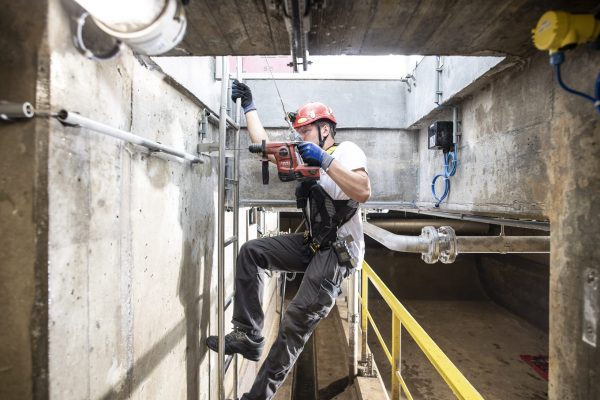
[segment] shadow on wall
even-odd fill
[[[123,400],[129,398],[136,389],[169,354],[185,335],[186,341],[186,400],[198,400],[200,391],[199,369],[207,353],[206,347],[201,344],[200,332],[208,332],[209,318],[200,319],[201,315],[210,316],[210,294],[205,298],[204,293],[209,294],[213,261],[214,221],[213,191],[203,189],[216,186],[211,180],[212,168],[188,165],[184,167],[182,180],[178,184],[181,189],[179,222],[182,230],[182,253],[177,290],[177,295],[184,310],[184,319],[178,323],[128,369],[124,377],[100,398],[100,400]],[[200,293],[201,274],[204,274],[202,292]]]
[[[200,373],[199,369],[207,355],[207,349],[204,345],[204,337],[200,338],[200,334],[208,332],[210,309],[210,286],[212,275],[215,219],[213,199],[213,191],[203,189],[209,187],[216,187],[215,182],[201,182],[210,180],[210,175],[204,171],[210,168],[204,168],[202,176],[195,175],[193,169],[187,169],[182,186],[186,189],[182,191],[180,199],[180,223],[183,233],[183,244],[178,289],[178,297],[184,309],[185,319],[186,345],[186,364],[187,400],[198,400],[200,391]],[[199,294],[201,274],[204,274],[202,290]]]

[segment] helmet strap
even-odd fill
[[[321,133],[321,127],[319,123],[315,124],[317,125],[319,141],[319,145],[322,149],[323,148],[326,138],[324,140]]]

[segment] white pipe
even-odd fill
[[[166,0],[74,0],[97,20],[117,31],[124,32],[138,31],[150,25],[155,21],[165,8]]]
[[[142,137],[87,118],[75,113],[69,112],[65,110],[61,110],[58,115],[58,119],[63,123],[73,125],[92,130],[98,133],[113,137],[132,143],[145,147],[153,151],[158,151],[182,158],[193,163],[202,163],[201,159],[194,155],[162,144]]]
[[[364,225],[364,233],[368,235],[382,244],[389,249],[397,251],[417,253],[426,253],[429,249],[429,241],[420,236],[414,236],[396,235],[376,226],[371,223],[365,222]]]
[[[160,55],[174,48],[184,37],[187,25],[184,9],[177,0],[76,0],[84,9],[92,15],[98,27],[108,34],[125,43],[137,53],[149,55]]]

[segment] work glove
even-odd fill
[[[320,166],[323,170],[327,171],[334,159],[332,156],[317,145],[311,142],[304,141],[298,145],[298,148],[303,160],[310,165],[315,166]]]
[[[231,97],[234,102],[239,98],[241,98],[241,104],[245,114],[253,110],[256,110],[256,107],[253,102],[252,93],[250,88],[244,83],[240,82],[237,79],[233,81]]]

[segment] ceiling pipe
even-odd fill
[[[485,235],[489,233],[490,225],[471,221],[449,220],[428,218],[426,219],[404,219],[382,218],[369,219],[369,223],[395,234],[420,234],[424,226],[432,226],[437,229],[443,226],[451,226],[457,234]]]
[[[420,236],[397,235],[368,222],[364,222],[364,233],[382,244],[389,249],[402,252],[421,253],[421,257],[427,264],[433,264],[439,261],[443,263],[453,263],[459,253],[498,253],[502,254],[513,253],[550,253],[550,236],[485,236],[481,237],[465,236],[457,237],[453,229],[449,226],[443,226],[437,229],[432,226],[424,226]]]
[[[487,236],[479,237],[475,236],[461,237],[457,237],[457,247],[458,253],[498,253],[502,254],[511,253],[550,253],[550,240],[549,236],[503,236]]]
[[[136,53],[148,55],[160,55],[170,50],[180,43],[185,34],[187,23],[183,7],[178,0],[129,0],[125,1],[119,0],[74,0],[92,16],[97,26],[106,33],[131,47]]]

